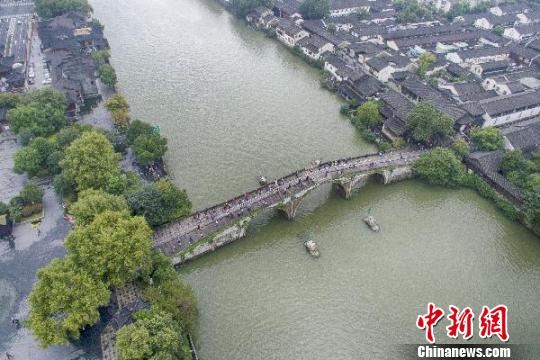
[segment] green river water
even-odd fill
[[[294,223],[272,214],[263,215],[250,230],[246,238],[178,269],[198,294],[201,317],[196,337],[201,357],[206,360],[309,359],[400,359],[399,344],[425,342],[423,333],[415,328],[415,320],[430,301],[446,309],[449,304],[472,307],[478,315],[482,305],[506,304],[509,308],[509,329],[512,343],[540,343],[540,319],[540,241],[522,227],[505,219],[494,207],[471,191],[432,188],[414,180],[392,185],[369,184],[349,201],[341,200],[327,186],[308,196]],[[170,143],[166,163],[175,182],[188,190],[196,208],[202,208],[256,187],[258,174],[275,178],[307,165],[316,158],[326,160],[371,152],[374,148],[363,142],[348,121],[339,115],[340,100],[319,86],[319,74],[276,42],[249,28],[211,0],[91,0],[96,16],[105,26],[112,49],[112,61],[118,73],[120,90],[126,94],[134,116],[158,124]],[[383,230],[372,234],[360,220],[371,207]],[[318,243],[322,254],[319,259],[309,258],[301,243],[309,237]],[[445,342],[444,325],[437,327],[438,340]]]

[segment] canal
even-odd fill
[[[392,185],[370,184],[347,202],[336,196],[328,186],[308,196],[294,223],[266,213],[253,225],[245,239],[183,266],[179,271],[198,294],[201,317],[196,337],[201,357],[207,360],[310,359],[402,359],[398,344],[424,343],[423,334],[415,328],[416,315],[425,312],[426,303],[433,302],[440,306],[471,306],[478,315],[482,305],[506,304],[509,308],[509,327],[511,343],[539,343],[540,241],[520,226],[507,220],[490,204],[471,191],[434,188],[414,180]],[[91,0],[97,18],[104,24],[112,49],[112,60],[119,77],[119,87],[129,100],[134,117],[158,124],[170,143],[166,162],[176,184],[187,189],[196,208],[202,208],[256,187],[258,175],[275,178],[307,165],[315,159],[331,159],[374,151],[339,113],[340,99],[319,87],[320,73],[302,62],[276,42],[252,30],[210,0]],[[34,274],[5,267],[0,283],[3,306],[15,302],[17,275],[29,280]],[[69,346],[44,352],[32,351],[32,359],[73,359],[86,357]],[[360,220],[371,207],[383,230],[377,234],[371,233]],[[308,257],[301,243],[306,239],[317,241],[322,254],[318,260]],[[26,336],[23,341],[10,339],[21,347],[35,347]],[[437,340],[445,341],[443,325],[436,329]],[[8,306],[0,310],[5,321]]]
[[[194,287],[199,299],[201,317],[197,337],[201,356],[207,360],[399,358],[395,344],[422,343],[424,335],[415,328],[415,320],[430,300],[443,307],[453,304],[479,311],[482,305],[509,305],[511,339],[519,343],[532,343],[540,340],[540,311],[537,307],[540,289],[540,242],[526,230],[502,217],[493,206],[470,191],[449,191],[413,181],[387,186],[371,184],[348,202],[338,198],[326,187],[308,197],[297,220],[291,223],[277,216],[264,215],[243,240],[180,268],[181,275]],[[118,72],[121,91],[126,94],[135,116],[159,124],[170,145],[166,163],[177,184],[187,189],[197,209],[216,203],[256,187],[256,176],[278,177],[309,164],[313,159],[331,159],[374,151],[362,141],[347,120],[339,115],[340,99],[319,87],[320,72],[304,64],[278,43],[247,27],[210,0],[121,0],[92,0],[96,15],[103,23],[112,48],[112,60]],[[369,232],[360,219],[371,207],[383,229],[378,235]],[[316,261],[307,255],[301,243],[309,237],[319,244],[322,255]],[[443,341],[443,325],[436,332]]]

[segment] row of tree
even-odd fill
[[[137,150],[138,139],[156,136],[152,126],[140,121],[135,121],[121,129],[119,136],[83,125],[69,126],[64,114],[66,103],[64,95],[52,89],[43,89],[20,97],[2,96],[0,102],[11,106],[8,117],[13,129],[20,136],[28,133],[26,144],[15,156],[15,166],[18,172],[27,172],[32,176],[55,176],[54,183],[56,189],[62,194],[75,221],[75,228],[65,240],[67,254],[64,259],[56,259],[38,273],[38,280],[29,298],[31,309],[27,323],[43,347],[60,344],[79,338],[81,330],[99,321],[99,308],[108,304],[112,288],[122,286],[129,282],[137,281],[144,285],[146,298],[152,305],[151,309],[136,315],[135,323],[118,337],[119,351],[124,359],[141,359],[155,356],[166,358],[181,358],[188,347],[182,334],[192,327],[197,315],[195,298],[190,287],[181,282],[168,260],[152,252],[150,224],[154,226],[191,213],[191,204],[185,191],[178,189],[170,180],[161,180],[155,183],[144,183],[136,173],[122,172],[119,163],[120,158],[109,138],[123,138],[145,162],[162,156],[167,146],[156,155],[153,146],[142,146]],[[39,187],[27,185],[19,197],[25,201],[37,201],[43,195]],[[57,126],[50,126],[49,113],[30,110],[59,109]]]

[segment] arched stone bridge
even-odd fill
[[[231,200],[198,212],[188,217],[163,225],[155,230],[153,240],[154,247],[173,259],[175,265],[199,256],[240,238],[244,237],[250,221],[262,210],[272,208],[278,209],[290,220],[294,218],[303,198],[312,190],[326,183],[333,183],[340,194],[349,200],[353,191],[365,185],[370,176],[377,176],[385,184],[406,179],[413,176],[412,164],[424,152],[418,151],[391,152],[382,155],[374,154],[328,162],[316,166],[298,171]]]

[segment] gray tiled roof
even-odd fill
[[[516,150],[520,150],[524,152],[528,152],[535,151],[538,147],[540,143],[540,116],[527,121],[516,124],[502,130],[502,133]]]

